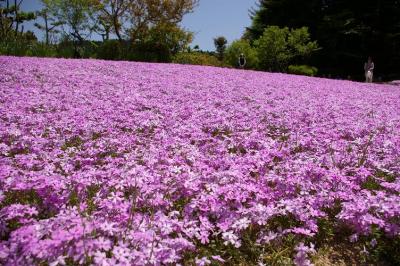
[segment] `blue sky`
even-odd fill
[[[241,37],[246,26],[250,26],[249,10],[256,5],[257,0],[200,0],[199,6],[195,9],[193,13],[186,15],[182,23],[183,27],[195,33],[195,38],[191,46],[198,44],[202,50],[214,50],[213,38],[220,35],[225,36],[228,40],[230,42]],[[23,4],[23,10],[36,10],[40,9],[40,0],[25,0]],[[33,27],[33,23],[27,23],[26,29],[34,30],[39,35],[40,33]]]

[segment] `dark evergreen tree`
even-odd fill
[[[227,39],[225,37],[221,36],[214,38],[214,44],[216,48],[216,50],[219,60],[223,61],[222,60],[224,59],[224,55],[226,48],[227,43]]]
[[[281,27],[298,28],[304,26],[308,26],[312,40],[317,40],[322,48],[314,59],[314,64],[318,66],[322,73],[345,77],[349,75],[355,78],[361,79],[363,75],[363,63],[369,55],[373,57],[376,65],[376,77],[382,76],[387,79],[400,79],[400,73],[400,17],[400,0],[394,0],[310,0],[306,1],[298,0],[261,0],[257,8],[251,12],[252,24],[246,31],[245,38],[253,41],[259,38],[267,26],[276,25]]]

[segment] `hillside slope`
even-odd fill
[[[316,260],[313,244],[317,252],[338,242],[354,247],[354,255],[374,263],[386,256],[387,263],[396,262],[400,230],[400,91],[398,87],[210,67],[87,60],[77,60],[0,57],[0,265],[35,265],[49,263],[116,265],[155,265],[177,263],[205,265],[225,261],[229,264],[292,263],[303,266],[310,260]]]

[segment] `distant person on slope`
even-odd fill
[[[246,65],[246,61],[245,57],[243,53],[241,53],[239,57],[239,67],[240,69],[244,69],[245,65]]]
[[[371,57],[368,57],[368,61],[364,64],[365,76],[367,84],[368,83],[372,83],[373,81],[373,76],[374,64]]]

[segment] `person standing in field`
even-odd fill
[[[239,67],[240,69],[244,69],[245,65],[246,65],[246,61],[245,57],[243,53],[241,53],[239,57],[239,61],[238,64],[239,62]]]
[[[364,64],[364,68],[366,81],[367,83],[371,83],[373,82],[373,78],[374,64],[371,57],[368,57],[368,61]]]

